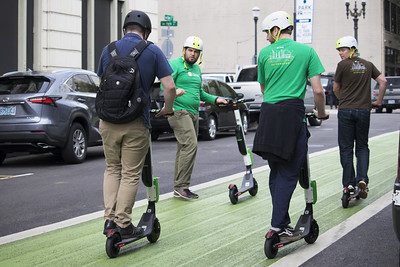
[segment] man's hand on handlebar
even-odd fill
[[[325,111],[325,113],[323,114],[319,114],[317,110],[315,108],[313,111],[315,117],[321,120],[325,120],[329,119],[329,112]]]
[[[227,105],[229,103],[227,99],[220,97],[219,96],[216,100],[216,104],[221,105]]]

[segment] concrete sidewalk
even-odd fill
[[[251,197],[247,194],[235,205],[230,204],[227,187],[232,177],[224,178],[199,191],[201,198],[196,201],[190,202],[168,197],[157,204],[157,215],[161,224],[161,236],[157,243],[151,244],[144,239],[126,246],[116,259],[109,259],[105,252],[105,238],[102,234],[103,219],[96,219],[73,226],[6,244],[0,246],[0,266],[79,266],[83,265],[150,266],[248,266],[269,265],[294,251],[305,244],[302,240],[280,250],[276,259],[268,261],[264,254],[264,236],[269,227],[271,211],[271,202],[268,187],[268,169],[254,173],[259,185],[259,191],[256,197]],[[370,193],[367,199],[358,201],[356,205],[351,204],[348,209],[341,208],[341,170],[337,148],[310,156],[310,166],[312,179],[316,180],[318,185],[318,201],[315,207],[315,217],[320,227],[320,235],[344,221],[349,217],[371,204],[392,189],[397,166],[397,158],[398,132],[371,139],[370,144],[371,155],[370,164]],[[293,197],[290,212],[294,224],[304,209],[304,192],[298,185]],[[134,209],[134,223],[138,221],[139,217],[145,210],[143,206]],[[237,184],[241,183],[240,175],[232,181]]]

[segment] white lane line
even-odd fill
[[[0,180],[7,180],[9,179],[21,177],[34,175],[34,173],[24,173],[26,174],[12,175],[0,175]]]
[[[377,200],[370,204],[341,223],[330,229],[320,236],[314,244],[310,245],[305,244],[290,254],[282,258],[270,266],[285,266],[283,267],[292,266],[298,266],[304,263],[338,240],[382,210],[386,207],[391,203],[392,191],[390,191],[384,195]]]
[[[53,224],[42,226],[6,236],[0,237],[0,245],[12,242],[41,234],[55,230],[86,222],[95,219],[101,218],[105,212],[101,211],[92,213],[73,218]],[[201,184],[191,187],[195,190],[197,190],[206,188],[228,182],[241,177],[246,173],[242,172],[228,176],[217,179]],[[332,151],[338,151],[338,147],[332,148],[310,154],[309,156],[313,157],[321,155],[328,153]],[[143,199],[135,202],[135,208],[147,205],[147,199]],[[253,169],[253,173],[264,171],[268,170],[270,168],[266,165]],[[173,197],[173,193],[171,192],[164,194],[160,195],[160,200],[168,199]],[[370,140],[377,139],[399,132],[400,131],[395,131],[370,138]]]

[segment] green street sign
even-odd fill
[[[171,15],[164,15],[164,20],[169,21],[173,21],[173,16]]]
[[[168,26],[175,27],[179,24],[178,23],[177,21],[161,21],[160,24],[162,26]]]

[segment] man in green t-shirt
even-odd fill
[[[305,117],[304,97],[306,92],[307,79],[309,79],[313,89],[317,112],[316,116],[321,119],[328,119],[325,110],[325,96],[320,80],[320,75],[324,69],[314,49],[306,45],[295,42],[291,38],[293,27],[293,20],[287,12],[279,11],[269,15],[264,19],[262,28],[267,34],[267,39],[271,44],[260,51],[258,62],[258,78],[263,96],[263,103],[261,109],[259,124],[254,141],[253,152],[267,160],[270,168],[269,185],[273,207],[270,234],[276,233],[281,237],[293,237],[293,228],[289,226],[290,220],[288,211],[291,198],[297,183],[300,170],[306,159],[308,148],[308,132]]]
[[[334,85],[333,90],[339,100],[338,121],[338,140],[340,152],[340,160],[343,170],[342,176],[343,194],[343,198],[349,198],[356,190],[356,186],[360,190],[359,197],[366,199],[368,192],[368,177],[369,157],[368,138],[370,123],[370,113],[371,107],[375,107],[379,108],[382,104],[387,82],[383,74],[370,62],[361,58],[357,54],[358,45],[356,39],[351,36],[346,36],[339,39],[336,43],[336,47],[342,60],[338,63],[334,78]],[[379,87],[379,94],[376,101],[371,104],[371,79],[377,80]],[[355,172],[353,161],[353,156],[354,142],[355,144],[355,153],[357,160],[357,167]]]
[[[223,98],[208,94],[202,88],[201,70],[199,66],[201,62],[203,47],[203,42],[198,36],[189,36],[186,40],[183,47],[183,56],[169,61],[173,70],[172,76],[176,86],[176,98],[173,106],[174,112],[173,116],[168,117],[168,121],[172,129],[177,140],[177,149],[175,166],[174,185],[174,196],[186,199],[197,199],[198,195],[189,190],[190,180],[195,160],[197,149],[198,119],[198,111],[201,100],[208,103],[227,104],[227,101]]]

